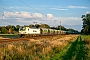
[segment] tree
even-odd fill
[[[20,26],[20,25],[16,25],[16,30],[18,33]]]
[[[61,30],[65,30],[66,32],[66,28],[63,26],[58,26],[59,31],[61,28]]]
[[[39,24],[35,24],[35,27],[38,28],[41,26]]]
[[[13,25],[8,25],[9,26],[6,26],[7,31],[8,29],[8,33],[13,33],[16,29],[17,28]]]
[[[36,25],[30,24],[29,27],[31,28],[35,27],[33,28],[39,28],[41,26],[38,24],[34,24]]]
[[[49,28],[54,29],[58,30],[58,27],[51,27]]]
[[[81,15],[83,16],[81,17],[83,22],[83,28],[82,26],[83,30],[82,28],[81,32],[88,35],[89,33],[90,35],[90,13],[89,13],[85,15]]]
[[[8,30],[4,27],[1,28],[1,33],[3,34],[7,34],[8,32]]]
[[[12,29],[10,27],[8,31],[9,33],[10,35],[12,33]]]
[[[2,27],[0,25],[0,32],[1,34],[1,29]]]
[[[45,28],[50,28],[50,26],[46,24],[41,24],[40,27]]]
[[[32,24],[29,25],[30,29],[31,28],[35,26]]]

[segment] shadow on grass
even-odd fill
[[[72,43],[72,44],[66,53],[62,58],[62,60],[88,60],[88,51],[89,51],[87,47],[86,48],[86,44],[83,40],[82,42],[82,39],[80,35],[76,40],[76,41]]]

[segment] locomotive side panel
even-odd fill
[[[40,29],[34,29],[30,28],[27,30],[27,34],[40,34]]]

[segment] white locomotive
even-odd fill
[[[19,36],[24,37],[36,36],[43,35],[53,35],[66,34],[66,31],[58,30],[45,28],[35,28],[25,27],[21,27],[19,30]]]

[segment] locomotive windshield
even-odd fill
[[[21,31],[25,31],[26,28],[25,27],[21,27],[20,30]]]

